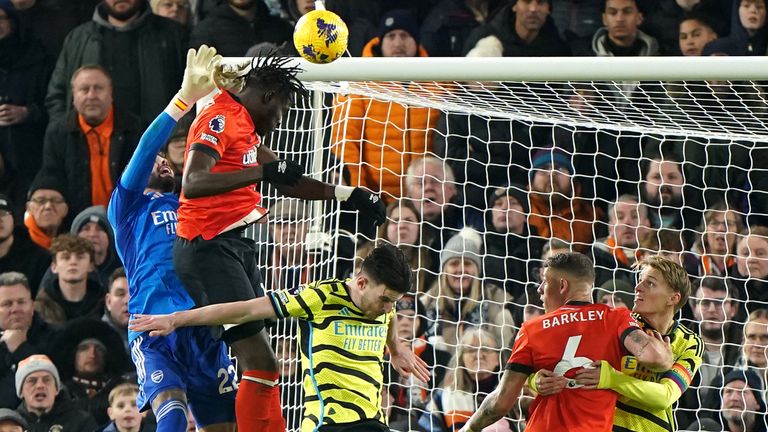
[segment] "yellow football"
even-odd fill
[[[347,47],[348,39],[348,28],[342,19],[336,14],[327,10],[314,10],[302,16],[296,24],[293,38],[295,48],[303,58],[311,62],[320,64],[329,63],[342,56]]]

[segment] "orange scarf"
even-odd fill
[[[86,138],[88,144],[90,156],[91,190],[91,200],[93,205],[102,205],[107,206],[114,187],[111,176],[109,159],[110,149],[110,141],[114,126],[114,115],[113,108],[110,108],[108,115],[102,123],[96,126],[90,126],[82,115],[78,115],[78,119],[79,125]]]
[[[617,247],[615,238],[611,237],[607,237],[606,244],[610,251],[617,261],[627,267],[631,266],[630,265],[629,259],[626,255],[622,247]],[[638,259],[638,252],[636,252],[635,259]]]
[[[24,224],[28,229],[30,237],[34,243],[43,248],[47,250],[50,248],[52,241],[52,237],[48,236],[37,224],[33,217],[28,213],[26,213],[24,219]]]
[[[718,276],[723,275],[725,271],[728,267],[732,266],[735,261],[732,256],[728,256],[725,260],[725,268],[721,270],[714,263],[710,255],[701,255],[701,262],[704,273],[704,275],[713,275]]]

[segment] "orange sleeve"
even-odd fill
[[[226,136],[231,131],[235,131],[236,127],[233,116],[227,113],[219,112],[212,110],[206,110],[201,113],[191,126],[188,136],[188,145],[199,144],[203,145],[218,153],[220,157],[224,154],[226,147],[231,140]]]
[[[529,328],[524,324],[519,332],[514,344],[511,355],[506,366],[506,369],[522,373],[526,375],[535,372],[533,354],[530,344],[530,340],[528,336]]]

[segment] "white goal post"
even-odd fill
[[[423,215],[414,246],[407,242],[417,274],[416,290],[423,302],[416,314],[426,325],[425,341],[450,356],[467,348],[461,332],[476,326],[495,336],[496,367],[501,367],[510,341],[503,328],[516,329],[539,300],[533,293],[544,248],[561,248],[549,239],[565,237],[565,247],[583,251],[595,259],[598,277],[617,301],[631,302],[618,280],[632,289],[633,273],[597,258],[616,227],[628,228],[634,238],[607,250],[610,258],[634,260],[645,252],[675,255],[697,279],[707,276],[722,282],[734,307],[701,321],[700,299],[693,299],[682,309],[681,322],[721,343],[720,355],[706,356],[701,381],[695,381],[678,409],[678,428],[717,412],[710,399],[720,390],[709,385],[715,375],[754,362],[743,349],[742,328],[750,312],[767,307],[768,275],[748,269],[737,247],[751,235],[750,228],[768,224],[768,87],[768,57],[420,58],[341,58],[327,66],[293,60],[303,71],[299,76],[314,96],[295,105],[266,143],[282,157],[297,160],[311,177],[331,182],[348,182],[382,192],[388,204],[409,198]],[[376,236],[351,212],[332,202],[287,201],[267,186],[262,189],[272,213],[270,223],[253,230],[260,246],[259,262],[269,289],[287,288],[311,280],[350,275],[355,252]],[[490,245],[497,227],[493,209],[500,195],[530,198],[542,157],[568,178],[557,190],[554,171],[549,178],[552,209],[558,194],[568,199],[562,214],[572,218],[569,229],[522,236],[507,233],[502,248]],[[446,411],[429,397],[442,383],[417,384],[394,380],[388,387],[389,403],[408,405],[391,410],[398,430],[420,430],[449,416],[464,416],[476,393]],[[466,236],[463,247],[467,255],[474,235],[444,225],[456,213],[479,234],[479,271],[465,276],[480,285],[477,310],[463,316],[445,271],[445,250],[452,235]],[[300,371],[295,322],[273,327],[273,339],[286,366],[283,399],[291,430],[297,430],[301,408]],[[615,218],[615,204],[630,195],[646,204],[648,226]],[[441,163],[441,175],[425,174],[424,158]],[[399,228],[377,234],[397,243],[408,230]],[[443,363],[441,374],[458,386],[457,369]],[[679,171],[681,184],[665,178],[666,161]],[[722,271],[703,263],[708,255],[724,258]],[[396,224],[406,212],[402,206],[388,215],[388,224]],[[663,180],[654,193],[651,167],[657,167]],[[427,216],[426,201],[441,208],[438,217]],[[725,244],[725,252],[712,252],[711,248],[721,237]],[[754,236],[768,247],[768,237],[759,229]],[[519,411],[509,424],[525,425]],[[519,190],[496,193],[510,183]],[[224,62],[243,63],[252,59],[228,58]],[[439,192],[423,192],[436,182]],[[412,188],[422,188],[421,202]],[[535,206],[532,198],[522,209]],[[521,212],[510,207],[501,212]]]

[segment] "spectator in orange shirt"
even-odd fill
[[[530,192],[531,213],[528,224],[537,228],[539,235],[545,238],[557,238],[573,244],[575,250],[585,250],[592,242],[594,238],[594,221],[599,218],[600,210],[587,200],[580,197],[581,191],[581,185],[573,179],[575,173],[570,156],[558,149],[546,149],[535,153],[532,160],[532,171],[529,188]]]
[[[333,109],[333,152],[349,169],[351,176],[351,186],[364,186],[376,192],[384,192],[381,197],[388,203],[404,195],[401,179],[411,161],[425,156],[431,148],[432,132],[440,115],[438,110],[403,105],[398,103],[383,101],[357,95],[336,97]],[[379,36],[368,42],[363,51],[363,57],[426,57],[427,53],[418,43],[419,28],[415,18],[410,12],[403,10],[394,10],[383,16],[379,29]]]
[[[76,215],[92,205],[107,205],[117,179],[127,164],[136,147],[141,131],[139,118],[127,112],[113,107],[112,80],[108,71],[101,66],[88,64],[75,71],[71,80],[71,88],[75,112],[53,121],[46,133],[44,145],[43,162],[39,175],[55,177],[65,187],[63,193],[70,206],[70,215]]]

